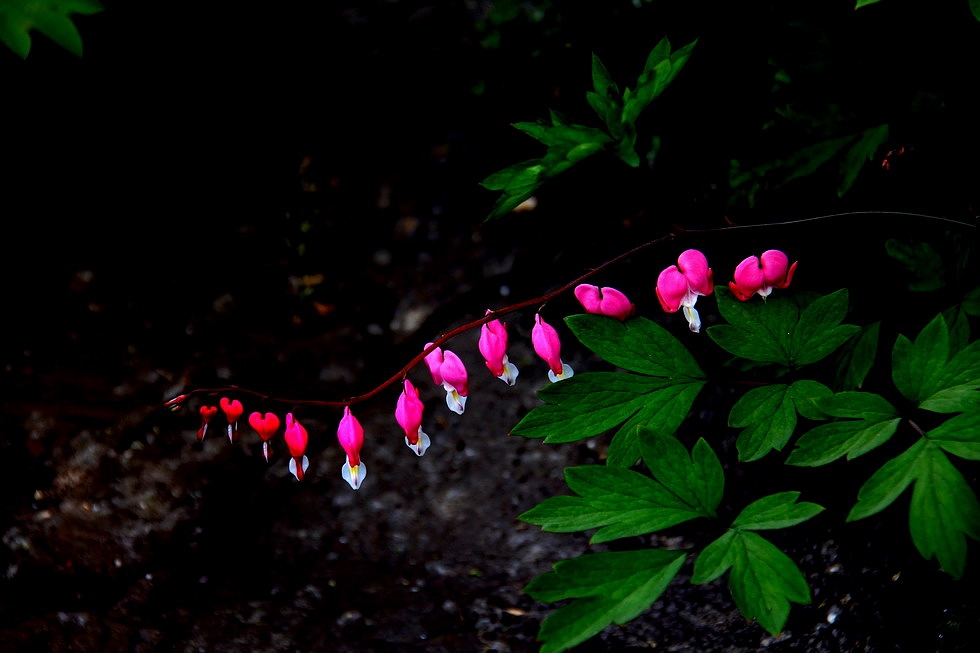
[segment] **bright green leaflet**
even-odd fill
[[[974,342],[950,356],[951,348],[949,331],[943,317],[940,313],[928,323],[913,342],[903,335],[898,336],[892,353],[893,363],[892,377],[896,386],[905,397],[918,403],[919,408],[943,413],[977,410],[980,406],[980,340]]]
[[[708,327],[707,334],[721,347],[733,355],[753,361],[778,364],[791,370],[819,361],[837,349],[859,330],[859,326],[840,324],[847,312],[847,289],[842,289],[817,299],[802,308],[796,298],[786,295],[770,296],[765,300],[755,297],[745,302],[737,300],[727,288],[715,288],[720,315],[729,323]]]
[[[731,528],[704,549],[696,560],[692,582],[696,584],[708,583],[730,570],[728,581],[733,598],[743,617],[757,620],[761,626],[774,635],[781,631],[788,617],[791,603],[807,604],[812,600],[803,574],[792,560],[767,540],[753,531],[757,530],[789,527],[810,519],[824,509],[820,506],[809,502],[796,503],[799,492],[785,492],[765,497],[747,506],[733,523]]]
[[[105,8],[96,0],[3,0],[0,4],[0,40],[18,56],[25,59],[30,51],[32,41],[31,32],[36,30],[73,54],[81,57],[83,48],[81,35],[70,17],[74,14],[89,15],[101,12]]]
[[[686,556],[685,552],[654,549],[617,552],[601,552],[555,563],[553,571],[534,578],[524,589],[527,594],[538,601],[555,602],[570,599],[575,600],[551,614],[542,623],[538,636],[543,643],[540,653],[555,653],[569,649],[598,633],[610,624],[623,624],[636,617],[658,599],[683,565]]]
[[[736,442],[740,461],[746,462],[760,459],[772,450],[782,450],[792,436],[797,424],[797,413],[811,419],[827,419],[814,403],[818,398],[832,395],[832,390],[813,380],[798,380],[791,385],[777,384],[755,388],[746,393],[732,408],[728,422],[731,427],[744,427]]]
[[[850,460],[866,453],[888,441],[895,432],[901,420],[895,408],[883,398],[873,393],[857,392],[843,392],[818,400],[818,405],[826,414],[839,419],[830,423],[818,426],[803,435],[797,440],[796,447],[787,460],[787,464],[802,466],[821,466],[845,456]]]

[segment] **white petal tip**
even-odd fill
[[[413,444],[406,437],[405,441],[407,446],[420,457],[423,456],[430,445],[430,440],[429,436],[420,430],[417,443]]]
[[[565,379],[572,377],[574,373],[571,367],[567,364],[563,362],[563,367],[561,375],[556,375],[553,371],[549,370],[548,375],[549,380],[553,383]]]
[[[447,393],[446,401],[449,409],[458,414],[462,415],[465,409],[466,397],[460,395],[454,390],[452,390]]]
[[[363,462],[357,466],[352,467],[348,461],[342,466],[342,476],[354,490],[358,490],[366,475],[366,466]]]
[[[515,386],[519,372],[515,364],[507,362],[504,367],[504,372],[497,377],[510,386]]]
[[[301,460],[302,465],[300,470],[297,466],[296,458],[291,458],[288,465],[289,470],[297,480],[302,481],[309,466],[309,459],[304,455]]]

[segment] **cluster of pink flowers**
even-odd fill
[[[700,331],[701,324],[698,312],[694,307],[698,297],[712,294],[714,287],[713,273],[704,254],[696,249],[688,249],[680,254],[676,265],[671,265],[662,271],[657,279],[656,293],[663,309],[670,313],[682,309],[691,331],[696,333]],[[768,250],[760,256],[748,256],[737,266],[729,286],[734,296],[742,301],[747,301],[756,293],[765,299],[774,288],[788,288],[795,272],[797,263],[790,264],[786,254],[778,250]]]
[[[663,270],[657,279],[656,294],[663,309],[670,314],[682,309],[691,331],[699,333],[701,324],[695,305],[698,297],[712,294],[714,287],[713,274],[704,253],[689,248],[680,254],[676,263]],[[756,294],[765,298],[776,288],[786,288],[791,282],[797,263],[790,265],[787,255],[777,250],[768,250],[761,255],[747,257],[736,268],[729,286],[734,296],[745,302]],[[445,389],[447,406],[458,415],[463,414],[469,392],[468,373],[459,355],[429,343],[425,347],[424,361],[434,384]],[[406,445],[418,456],[423,456],[432,441],[422,428],[424,406],[418,390],[408,378],[404,378],[394,413],[395,420],[404,432]],[[482,325],[478,347],[488,370],[512,387],[516,382],[519,370],[507,357],[508,337],[506,325],[493,318]],[[337,438],[347,457],[340,474],[354,490],[358,489],[366,476],[367,468],[359,456],[365,439],[363,427],[346,404],[337,431]],[[580,283],[573,292],[586,312],[624,321],[635,314],[635,306],[620,290]],[[561,344],[557,331],[537,312],[531,336],[534,351],[548,364],[548,378],[553,383],[573,376],[573,369],[561,360]],[[290,413],[285,416],[284,439],[289,452],[288,468],[297,480],[303,480],[310,463],[305,453],[308,443],[308,430]],[[202,422],[196,438],[204,440],[210,422],[220,408],[226,417],[228,441],[235,443],[239,438],[238,421],[245,412],[240,400],[221,397],[217,406],[202,405],[199,410]],[[274,413],[252,412],[247,421],[260,436],[266,461],[270,459],[272,442],[282,422]]]

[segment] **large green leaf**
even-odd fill
[[[864,381],[872,366],[877,355],[879,334],[881,322],[877,321],[865,326],[847,342],[842,350],[835,381],[835,388],[839,390],[858,390],[862,388]]]
[[[31,31],[37,30],[65,49],[78,56],[82,55],[83,46],[81,36],[71,18],[73,14],[90,15],[101,12],[104,8],[98,0],[3,0],[0,4],[0,38],[14,53],[23,58],[28,56],[31,46]]]
[[[892,378],[899,391],[907,398],[918,403],[920,408],[942,413],[980,409],[980,339],[951,355],[950,335],[944,318],[940,313],[930,321],[913,341],[902,335],[898,337],[892,352]]]
[[[876,153],[889,136],[889,127],[886,123],[865,130],[855,144],[850,147],[843,158],[840,168],[841,178],[838,188],[838,196],[842,197],[850,190],[859,174],[867,162],[874,159]]]
[[[720,315],[729,323],[708,327],[708,334],[719,346],[736,356],[758,362],[779,364],[791,370],[821,360],[840,346],[859,330],[858,326],[841,324],[847,309],[847,290],[843,289],[817,299],[802,309],[796,298],[784,294],[764,300],[754,298],[744,302],[738,300],[726,288],[715,288]]]
[[[980,504],[970,485],[942,451],[947,440],[932,441],[929,437],[923,437],[905,452],[884,464],[859,490],[858,501],[849,513],[847,521],[855,521],[875,514],[891,504],[909,485],[914,484],[909,515],[909,526],[913,541],[922,556],[927,559],[936,558],[944,571],[959,579],[965,569],[967,554],[966,537],[980,541]]]
[[[704,385],[703,381],[702,382],[676,383],[648,395],[647,400],[642,409],[626,422],[613,436],[607,454],[607,464],[617,466],[628,467],[634,464],[641,455],[637,427],[647,427],[659,433],[670,435],[675,433],[689,413],[695,399]]]
[[[818,400],[818,406],[828,415],[838,418],[848,418],[818,426],[801,436],[796,443],[796,447],[787,459],[787,464],[802,466],[819,466],[827,464],[843,456],[849,460],[859,456],[887,442],[895,432],[901,420],[895,408],[883,398],[876,394],[863,392],[843,392]]]
[[[549,603],[570,599],[575,600],[554,612],[543,621],[538,637],[542,644],[541,653],[557,653],[571,648],[593,636],[611,624],[624,624],[637,616],[658,599],[681,568],[686,556],[685,552],[654,549],[636,551],[595,553],[556,563],[553,571],[534,578],[525,588],[525,592],[536,600]]]
[[[754,619],[769,632],[775,635],[782,630],[788,617],[791,603],[806,604],[810,602],[810,593],[803,574],[792,560],[768,541],[752,530],[782,528],[806,521],[822,511],[822,507],[809,502],[797,503],[799,492],[785,492],[762,498],[746,507],[736,519],[731,528],[705,548],[695,561],[692,582],[696,584],[711,582],[729,570],[729,588],[740,612],[748,619]]]
[[[740,461],[747,462],[759,459],[773,450],[782,450],[792,436],[797,424],[797,412],[812,419],[825,419],[824,415],[813,403],[819,398],[833,395],[830,389],[814,381],[800,379],[790,386],[783,384],[776,384],[755,388],[746,393],[732,408],[728,422],[731,427],[744,427],[736,442]]]
[[[724,487],[724,475],[722,465],[711,448],[703,438],[698,439],[690,453],[676,437],[641,427],[638,431],[642,457],[646,465],[656,479],[679,498],[684,504],[697,510],[700,516],[715,517],[717,507],[721,500]]]
[[[704,378],[704,374],[686,347],[665,328],[644,317],[636,317],[621,321],[598,315],[580,314],[567,317],[565,323],[580,342],[606,361],[623,369],[652,376],[689,380]]]
[[[707,516],[698,505],[686,502],[659,482],[635,471],[600,465],[588,465],[565,468],[565,479],[570,489],[579,495],[550,497],[519,516],[520,520],[541,526],[543,530],[553,532],[569,532],[598,529],[589,541],[597,543],[655,532],[698,517]]]

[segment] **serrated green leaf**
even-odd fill
[[[31,31],[37,30],[57,44],[77,56],[82,56],[83,46],[81,36],[71,18],[73,14],[90,15],[104,11],[102,4],[95,0],[5,0],[0,6],[0,38],[14,53],[23,58],[28,56],[31,45]]]
[[[840,170],[842,179],[838,187],[838,196],[843,197],[851,188],[860,172],[868,161],[873,159],[880,146],[888,139],[889,127],[886,123],[865,130],[858,141],[849,148],[843,159]]]
[[[690,453],[676,437],[659,433],[651,429],[639,427],[638,434],[642,459],[654,477],[686,505],[695,508],[702,516],[715,517],[717,507],[721,500],[724,486],[724,473],[720,462],[709,445],[702,439],[698,440]]]
[[[523,591],[536,600],[549,603],[569,599],[577,599],[546,617],[537,636],[542,643],[541,653],[557,653],[567,650],[588,639],[611,624],[624,624],[637,616],[658,599],[681,568],[686,556],[683,552],[648,549],[639,551],[617,552],[602,552],[558,562],[553,571],[534,578]]]
[[[887,442],[896,431],[900,418],[895,408],[883,398],[876,394],[864,392],[842,392],[829,397],[818,399],[816,404],[825,414],[837,418],[850,418],[845,421],[837,421],[816,427],[800,437],[794,450],[785,463],[798,466],[818,466],[827,464],[845,455],[851,460]]]
[[[807,604],[811,601],[809,589],[802,573],[794,562],[766,539],[751,531],[730,530],[707,547],[696,560],[691,583],[702,584],[715,579],[730,568],[729,587],[737,607],[745,618],[754,619],[771,634],[776,635],[782,630],[788,617],[791,603]]]
[[[706,515],[699,506],[688,504],[657,481],[635,471],[599,465],[566,468],[565,475],[569,488],[580,496],[551,497],[519,516],[520,520],[541,526],[543,530],[553,532],[568,532],[597,529],[589,542],[598,543],[655,532]]]
[[[858,493],[858,502],[850,509],[846,522],[856,521],[876,514],[890,505],[917,477],[920,460],[926,454],[929,444],[926,438],[921,438],[914,445],[898,456],[888,461],[863,484]]]
[[[928,439],[945,451],[958,457],[970,460],[980,460],[980,412],[972,412],[959,415],[948,420],[925,434]]]
[[[606,361],[623,369],[653,376],[677,379],[704,379],[704,374],[686,347],[663,327],[644,317],[635,317],[621,322],[600,315],[581,314],[568,316],[565,321],[571,331],[580,342]]]
[[[637,428],[642,426],[666,435],[674,434],[688,414],[695,399],[705,382],[673,383],[673,384],[649,394],[643,407],[619,429],[612,439],[607,454],[607,465],[628,467],[633,465],[641,456]]]
[[[816,504],[808,502],[796,503],[800,493],[795,491],[788,491],[766,496],[745,507],[733,522],[731,528],[741,530],[769,530],[790,527],[803,522],[822,512],[824,508]]]
[[[909,518],[910,530],[914,544],[925,559],[936,558],[944,571],[956,578],[962,577],[967,557],[967,536],[980,542],[980,505],[974,492],[958,470],[953,466],[943,452],[934,446],[927,446],[917,462],[915,485],[913,489]]]
[[[609,73],[606,67],[595,53],[592,54],[592,74],[593,86],[596,94],[608,103],[619,103],[620,91],[617,85]],[[600,118],[605,119],[605,114],[600,114]]]
[[[835,379],[835,386],[840,390],[859,390],[863,385],[864,381],[872,366],[877,355],[878,343],[881,322],[877,321],[869,325],[862,327],[860,331],[852,337],[843,351]]]

